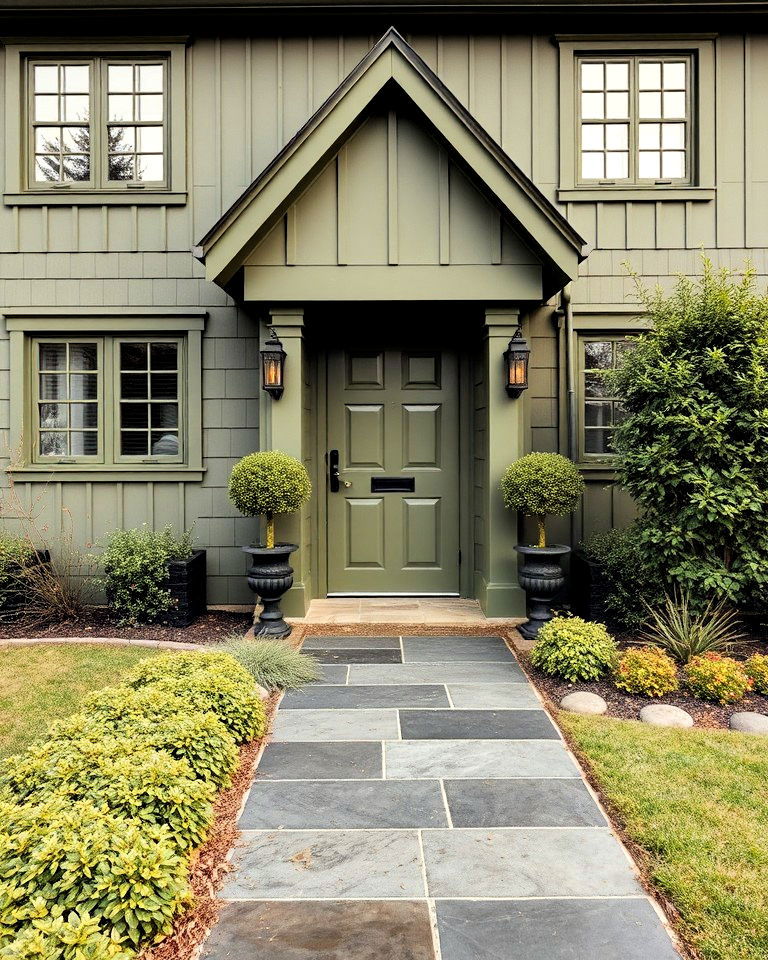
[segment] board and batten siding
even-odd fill
[[[63,508],[72,516],[77,539],[89,543],[115,526],[196,522],[199,542],[209,549],[210,600],[219,603],[247,601],[240,545],[255,536],[255,522],[238,517],[226,498],[226,480],[233,461],[258,445],[257,330],[256,318],[207,281],[189,250],[376,41],[377,35],[193,37],[186,51],[188,201],[185,205],[0,206],[0,307],[115,306],[194,306],[208,309],[203,355],[204,479],[202,483],[166,483],[138,478],[134,483],[80,482],[19,483],[18,494],[53,524]],[[764,92],[768,87],[768,35],[723,35],[715,41],[716,105],[716,201],[572,202],[560,205],[563,213],[594,247],[573,288],[574,303],[623,304],[633,297],[633,284],[621,262],[626,261],[650,283],[670,284],[677,272],[697,273],[702,248],[718,264],[740,267],[749,257],[762,277],[768,275],[768,128],[762,119]],[[558,185],[558,51],[547,34],[533,35],[405,35],[410,43],[546,196],[556,202]],[[532,447],[564,450],[563,396],[557,373],[563,350],[556,325],[542,315],[532,319],[534,354],[529,402]],[[593,481],[585,502],[584,528],[607,525],[628,513],[601,479]],[[0,431],[7,447],[9,420],[9,348],[4,328],[0,328]]]

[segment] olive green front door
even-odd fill
[[[427,349],[348,349],[331,352],[328,359],[328,511],[328,593],[338,595],[459,595],[459,413],[458,358],[454,351]]]

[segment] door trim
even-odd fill
[[[369,594],[328,592],[328,488],[326,456],[328,449],[328,355],[337,349],[344,349],[340,346],[319,346],[313,353],[312,361],[315,417],[315,467],[313,480],[317,495],[312,524],[312,562],[317,575],[315,581],[316,597],[395,596],[413,597],[426,596],[438,596],[474,599],[474,558],[471,503],[474,448],[474,439],[472,433],[472,384],[473,358],[457,347],[459,400],[458,405],[459,435],[459,543],[462,559],[459,571],[459,592],[434,594],[414,593],[373,593]]]

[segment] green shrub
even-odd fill
[[[188,559],[192,553],[191,530],[176,538],[170,524],[159,531],[153,531],[145,525],[137,529],[116,531],[107,538],[105,549],[101,558],[105,573],[102,583],[111,609],[119,624],[151,623],[160,619],[172,608],[172,598],[167,586],[169,576],[168,561]]]
[[[754,691],[763,695],[768,695],[768,655],[754,654],[745,662],[744,667],[748,677],[752,680]]]
[[[616,528],[590,536],[580,546],[586,558],[598,564],[609,585],[609,590],[605,598],[606,613],[621,627],[628,629],[638,629],[646,619],[646,610],[643,604],[654,605],[663,601],[663,592],[656,572],[649,568],[636,525],[621,529]]]
[[[303,654],[288,644],[279,640],[244,640],[238,637],[233,637],[227,642],[226,649],[229,654],[240,662],[258,684],[267,689],[292,689],[320,679],[322,675],[321,667],[314,657]]]
[[[25,537],[12,535],[5,532],[0,532],[0,610],[7,603],[9,598],[19,587],[19,575],[24,566],[30,562],[34,555],[34,550],[29,542]]]
[[[618,649],[614,640],[602,624],[590,623],[578,617],[555,617],[541,627],[536,643],[530,654],[532,664],[546,674],[573,682],[580,681],[596,680],[612,669],[615,663]]]
[[[94,916],[103,935],[121,939],[131,946],[152,942],[170,932],[174,916],[190,902],[187,859],[178,849],[168,828],[120,817],[87,801],[71,802],[55,796],[39,804],[22,804],[5,809],[0,828],[0,935],[6,940],[56,910]]]
[[[155,691],[148,693],[131,691],[127,688],[124,696],[121,688],[110,688],[113,692],[91,712],[77,714],[53,725],[49,739],[65,745],[83,739],[98,742],[107,735],[166,752],[176,759],[186,761],[197,778],[207,781],[219,789],[229,786],[230,775],[237,765],[239,754],[233,737],[222,722],[211,712],[196,714],[188,712],[188,706],[177,697]],[[141,708],[164,707],[178,707],[185,712],[144,714]]]
[[[531,453],[512,463],[506,470],[500,481],[505,507],[536,518],[539,531],[538,547],[546,547],[546,515],[565,515],[572,512],[577,506],[584,489],[584,482],[578,469],[569,459],[559,454],[549,453]]]
[[[72,910],[66,913],[62,908],[54,906],[49,910],[46,905],[44,916],[37,916],[32,925],[26,927],[5,945],[0,944],[0,958],[11,960],[131,960],[136,955],[134,951],[121,944],[120,939],[100,933],[99,920],[85,912]]]
[[[243,684],[246,690],[252,691],[254,684],[251,674],[234,658],[226,652],[200,652],[162,654],[140,660],[126,675],[123,682],[127,686],[138,689],[168,678],[180,679],[198,674],[209,675],[213,673]]]
[[[661,608],[647,607],[648,617],[639,637],[652,644],[660,646],[681,663],[688,663],[693,657],[710,652],[726,652],[737,642],[744,638],[736,613],[727,609],[725,601],[717,603],[711,599],[700,613],[694,612],[689,594],[675,592],[674,596],[667,596]]]
[[[229,499],[244,516],[265,516],[267,521],[267,547],[274,547],[274,515],[293,513],[309,500],[312,490],[311,482],[305,466],[297,459],[279,451],[265,451],[246,455],[233,467],[229,482]]]
[[[2,780],[13,792],[18,802],[26,802],[45,794],[65,798],[69,801],[87,800],[114,813],[152,824],[168,826],[179,845],[184,849],[196,847],[204,838],[212,820],[215,789],[212,784],[196,778],[188,763],[128,738],[120,739],[106,737],[99,740],[70,741],[64,745],[59,741],[48,741],[4,762]]]
[[[716,271],[706,258],[702,277],[680,278],[671,294],[639,288],[652,329],[638,335],[619,368],[608,376],[610,393],[620,398],[625,415],[613,434],[620,481],[640,508],[639,528],[642,545],[651,566],[659,571],[666,584],[688,590],[698,610],[713,595],[743,609],[756,609],[768,583],[768,512],[765,508],[768,471],[766,423],[768,404],[768,294],[755,292],[755,272],[749,268],[742,277],[728,270]]]
[[[723,705],[734,703],[743,698],[752,689],[752,682],[741,663],[733,659],[713,652],[693,657],[684,669],[684,673],[686,685],[692,694],[703,699],[718,702]]]
[[[182,679],[169,678],[154,682],[152,689],[175,696],[183,702],[184,709],[213,712],[230,732],[238,744],[263,736],[266,732],[266,708],[260,697],[256,694],[252,682],[248,691],[241,682],[213,674],[205,675],[196,673]]]
[[[652,697],[662,697],[679,689],[679,683],[675,664],[671,657],[658,647],[645,647],[640,649],[632,648],[624,652],[615,668],[614,680],[617,687],[629,693]]]

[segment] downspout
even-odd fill
[[[566,378],[567,420],[567,429],[568,457],[576,463],[578,457],[577,442],[577,416],[576,379],[574,349],[574,326],[571,293],[571,284],[569,283],[563,289],[561,296],[561,308],[564,314],[565,326],[565,356]]]

